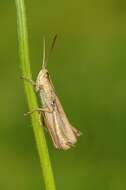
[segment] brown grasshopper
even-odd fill
[[[42,121],[47,128],[50,134],[54,145],[57,149],[61,149],[66,150],[74,146],[74,145],[77,141],[77,136],[78,138],[81,134],[81,132],[72,126],[69,121],[65,113],[58,97],[56,94],[50,75],[47,69],[46,70],[47,60],[45,57],[45,41],[44,39],[43,56],[43,61],[42,68],[38,74],[36,82],[34,82],[35,88],[36,86],[36,90],[39,94],[41,99],[42,104],[42,108],[38,108],[28,113],[33,113],[34,111],[38,111],[40,112]],[[56,38],[56,36],[55,35],[49,54],[50,54],[54,46]]]

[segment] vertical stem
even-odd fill
[[[36,142],[38,152],[40,160],[41,167],[44,178],[44,179],[46,190],[56,190],[53,173],[49,156],[48,150],[44,133],[42,126],[40,124],[39,118],[39,114],[36,112],[31,115],[32,124]],[[17,12],[17,22],[18,36],[19,46],[20,62],[22,71],[22,75],[28,78],[32,78],[31,72],[30,69],[30,61],[29,57],[28,40],[27,25],[26,21],[25,8],[25,4],[24,0],[15,0]],[[28,103],[29,109],[30,111],[38,107],[36,96],[34,92],[34,90],[31,84],[26,81],[24,81],[26,95]]]

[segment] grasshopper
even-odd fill
[[[32,113],[35,111],[39,111],[40,113],[41,120],[47,128],[51,136],[55,148],[60,149],[66,150],[69,149],[74,146],[74,145],[77,141],[77,136],[78,138],[81,134],[81,132],[72,126],[69,121],[65,113],[58,97],[56,94],[50,75],[46,67],[49,55],[45,60],[45,41],[44,39],[43,52],[43,59],[42,68],[38,74],[36,82],[34,82],[35,87],[37,92],[39,93],[42,104],[42,108],[38,108],[28,113]],[[57,36],[55,36],[52,43],[51,50],[50,48],[49,54],[51,53],[55,43],[56,37]]]

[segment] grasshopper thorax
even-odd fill
[[[43,68],[44,69],[41,69],[37,77],[36,84],[36,91],[40,91],[38,90],[42,89],[43,85],[46,83],[49,78],[49,74],[47,69]]]

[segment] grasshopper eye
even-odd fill
[[[45,75],[46,78],[49,78],[49,74],[48,71]]]
[[[54,99],[51,103],[52,107],[53,106],[55,105],[55,101]]]

